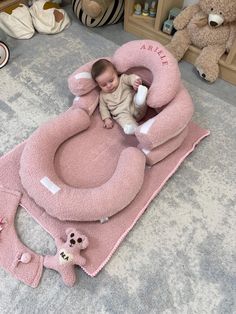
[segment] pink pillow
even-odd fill
[[[180,73],[177,62],[173,56],[159,43],[151,40],[139,40],[126,43],[116,50],[112,60],[119,72],[126,72],[129,68],[142,67],[151,71],[152,82],[148,92],[147,104],[151,107],[155,108],[164,106],[174,98],[180,86]]]
[[[68,77],[68,85],[71,92],[73,94],[76,96],[81,96],[86,94],[93,90],[96,86],[97,88],[97,83],[93,80],[91,74],[91,70],[93,63],[97,61],[99,59],[96,59],[80,67]],[[108,58],[104,57],[104,59],[110,60],[112,59]]]

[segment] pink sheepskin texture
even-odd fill
[[[180,87],[180,73],[177,61],[173,57],[160,43],[150,40],[139,40],[126,43],[116,50],[112,60],[116,67],[119,73],[127,72],[131,68],[142,67],[150,70],[153,78],[148,94],[147,101],[148,106],[155,108],[161,107],[167,104],[174,98]]]
[[[88,221],[94,221],[109,217],[119,212],[132,202],[141,189],[144,178],[145,163],[153,165],[169,155],[181,146],[188,133],[188,126],[194,110],[192,100],[188,92],[181,82],[179,68],[176,60],[160,43],[149,40],[140,40],[130,42],[118,48],[113,57],[107,59],[113,62],[119,73],[133,73],[138,74],[149,88],[147,100],[147,105],[155,110],[157,114],[140,124],[135,133],[138,142],[135,147],[126,147],[121,151],[115,168],[108,178],[99,185],[78,187],[67,183],[58,174],[54,166],[56,152],[63,143],[75,135],[86,132],[89,127],[99,100],[99,88],[91,76],[91,67],[95,60],[84,65],[74,72],[68,79],[69,88],[75,96],[72,108],[58,117],[38,129],[27,142],[21,157],[20,177],[23,185],[30,197],[34,199],[37,204],[46,210],[48,214],[61,220]],[[107,146],[101,153],[108,151]],[[101,148],[106,143],[101,143]]]
[[[167,144],[170,139],[178,135],[186,127],[190,120],[192,116],[194,110],[192,100],[188,92],[182,83],[174,99],[172,99],[168,105],[156,116],[139,126],[135,133],[141,145],[145,148],[151,150],[165,143]]]
[[[175,145],[170,140],[177,137],[186,128],[192,117],[194,110],[192,99],[186,88],[183,86],[177,61],[167,50],[166,48],[156,41],[148,40],[139,40],[126,43],[116,50],[115,54],[111,59],[107,58],[113,62],[119,73],[134,73],[140,76],[145,84],[149,87],[147,101],[147,105],[157,110],[158,114],[154,117],[139,126],[135,134],[142,148],[151,151],[158,148],[159,153],[156,161],[153,157],[157,154],[152,154],[152,158],[151,165],[161,160],[160,157],[164,158],[176,149]],[[81,67],[70,76],[68,82],[71,92],[76,95],[91,95],[91,103],[82,104],[82,99],[76,97],[73,104],[85,110],[90,114],[95,110],[98,102],[99,92],[96,87],[96,83],[91,79],[83,77],[85,72],[90,72],[92,65],[96,60]],[[146,162],[150,165],[148,157]],[[178,143],[177,139],[174,143]],[[182,141],[179,141],[180,146]]]
[[[92,90],[92,91],[85,95],[75,97],[73,103],[73,109],[78,108],[82,109],[87,112],[88,115],[91,116],[96,108],[98,104],[99,100],[99,92],[98,88],[96,88]]]
[[[168,142],[161,145],[155,148],[156,149],[149,150],[139,145],[139,148],[143,151],[146,156],[146,161],[149,166],[151,166],[165,158],[165,156],[169,155],[172,151],[173,152],[182,144],[186,137],[188,133],[189,127],[188,129],[188,125],[182,132],[175,137],[171,138]]]
[[[64,183],[59,177],[55,171],[54,162],[56,152],[61,144],[67,139],[87,129],[90,123],[89,115],[83,110],[78,109],[69,110],[53,120],[43,125],[30,137],[22,154],[21,161],[20,175],[22,184],[29,194],[39,206],[43,207],[50,215],[62,220],[89,221],[94,221],[99,220],[105,217],[110,217],[124,208],[132,201],[140,190],[144,179],[145,157],[143,153],[138,149],[134,147],[128,147],[122,151],[115,170],[112,176],[102,185],[90,188],[79,188],[70,186]],[[132,163],[128,163],[127,160],[132,160]]]
[[[7,189],[7,188],[0,186],[0,200],[1,204],[0,211],[0,265],[8,272],[12,273],[14,277],[22,281],[26,284],[33,287],[37,287],[39,283],[42,274],[43,266],[43,257],[37,254],[24,245],[20,240],[17,233],[15,229],[15,220],[17,209],[19,205],[22,195],[19,191]],[[8,176],[5,177],[8,179]]]

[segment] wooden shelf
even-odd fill
[[[12,0],[0,0],[0,11],[1,11],[5,8],[17,2],[18,1]]]
[[[132,14],[134,15],[129,16],[129,21],[130,23],[135,25],[136,24],[140,29],[140,27],[154,31],[155,25],[155,19],[153,18],[141,16],[139,16]]]
[[[7,8],[11,6],[19,3],[23,3],[27,5],[28,3],[28,1],[26,0],[0,0],[0,12]]]
[[[174,7],[182,8],[184,0],[159,0],[158,2],[157,13],[155,18],[151,17],[139,16],[134,14],[134,4],[138,1],[134,0],[125,0],[125,10],[124,27],[125,31],[132,33],[140,37],[159,41],[161,44],[166,45],[170,41],[172,37],[167,34],[162,32],[162,27],[165,20],[167,19],[170,9]],[[224,54],[219,62],[220,68],[220,72],[219,76],[223,79],[235,85],[236,85],[236,40],[233,46],[228,54]],[[193,64],[200,53],[200,49],[197,48],[191,45],[185,55],[183,59]]]

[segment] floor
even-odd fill
[[[208,83],[199,77],[195,71],[193,65],[188,63],[182,60],[179,65],[180,65],[180,69],[182,74],[182,78],[187,81],[206,91],[231,104],[236,105],[235,99],[236,95],[236,86],[229,83],[220,79],[218,79],[214,84]],[[91,29],[91,31],[102,36],[119,45],[121,45],[131,40],[141,39],[133,34],[128,33],[124,31],[123,23],[122,22],[115,25],[108,25],[103,27]]]

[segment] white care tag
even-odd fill
[[[100,223],[103,223],[101,224],[108,222],[109,220],[109,218],[108,217],[104,217],[100,219]]]
[[[44,177],[40,180],[41,184],[49,190],[52,194],[56,194],[61,188],[59,187],[54,183],[47,177],[46,176]]]
[[[140,129],[140,133],[145,134],[147,134],[154,123],[156,119],[156,117],[154,117],[148,120],[144,123],[142,124]]]
[[[148,155],[150,152],[150,150],[146,149],[143,148],[142,150],[145,155]]]

